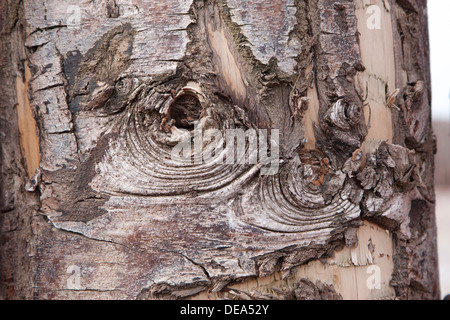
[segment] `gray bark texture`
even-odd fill
[[[327,265],[338,251],[358,245],[357,230],[367,221],[386,231],[393,250],[393,269],[385,286],[391,289],[388,299],[439,299],[433,181],[436,142],[431,128],[429,52],[425,0],[171,0],[19,1],[7,0],[0,2],[0,178],[0,297],[6,299],[184,299],[212,295],[217,298],[269,299],[340,299],[344,282],[298,276],[301,267],[319,260]],[[238,161],[253,157],[251,142],[233,152],[234,162],[207,160],[207,148],[214,140],[196,140],[198,125],[225,138],[229,132],[259,133],[267,133],[266,144],[277,157],[269,160],[260,154],[251,161]],[[248,291],[234,286],[276,275],[290,285]],[[189,149],[189,157],[173,158],[173,150],[183,142],[201,143],[201,150]],[[236,144],[227,138],[225,147],[217,156]],[[370,253],[381,248],[370,244]]]

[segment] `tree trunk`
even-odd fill
[[[433,181],[435,142],[431,127],[429,59],[426,0],[268,0],[154,1],[138,0],[60,1],[5,1],[0,4],[2,101],[0,110],[1,168],[1,296],[6,299],[200,299],[204,298],[279,299],[439,299]]]

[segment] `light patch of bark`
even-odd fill
[[[28,87],[31,75],[27,63],[24,66],[25,70],[23,79],[19,75],[16,79],[17,105],[17,111],[19,131],[21,136],[20,140],[26,163],[26,166],[29,178],[31,178],[39,167],[40,159],[39,138],[39,134],[33,112],[28,97],[29,92]]]

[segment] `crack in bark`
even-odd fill
[[[201,264],[188,257],[188,256],[180,252],[174,250],[170,250],[165,248],[160,248],[155,246],[151,246],[146,244],[140,244],[140,248],[133,246],[129,246],[125,244],[116,241],[104,239],[97,238],[89,236],[83,233],[63,228],[58,226],[53,222],[51,218],[45,216],[52,225],[57,229],[61,231],[76,235],[81,236],[88,240],[96,241],[106,243],[122,246],[130,250],[133,250],[140,253],[147,254],[149,253],[143,249],[145,248],[154,249],[160,251],[178,255],[182,257],[191,263],[195,266],[200,268],[207,279],[211,282],[211,278],[206,268]]]

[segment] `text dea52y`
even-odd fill
[[[249,305],[243,304],[244,305],[235,304],[231,305],[225,304],[224,307],[224,314],[228,314],[241,315],[243,314],[248,315],[257,314],[266,315],[269,305],[257,305],[247,304]]]

